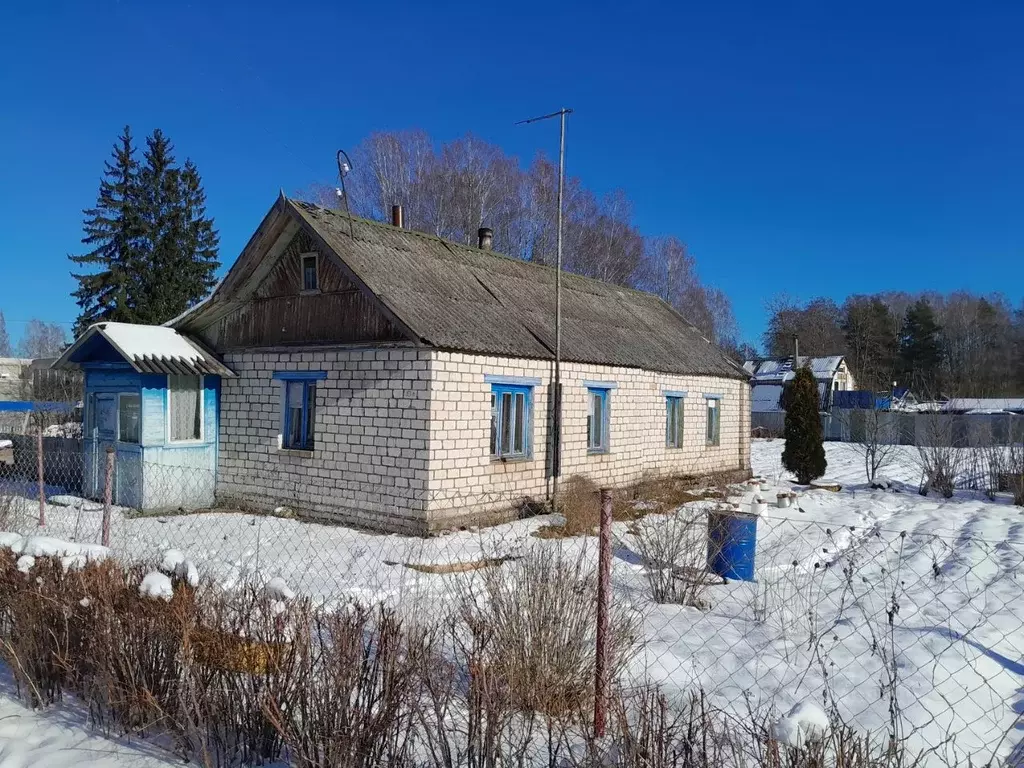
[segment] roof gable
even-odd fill
[[[793,357],[746,361],[742,367],[759,383],[780,383],[794,378]],[[841,355],[820,357],[800,357],[800,365],[809,367],[817,380],[830,380],[839,370],[844,363],[845,357]]]
[[[280,257],[270,232],[286,232],[293,222],[316,242],[320,251],[333,259],[348,279],[414,342],[433,347],[482,354],[547,359],[554,358],[555,269],[332,211],[281,197],[214,295],[199,308],[173,322],[175,327],[193,330],[203,327],[252,287],[252,276],[274,269],[274,264],[259,262]],[[563,360],[639,368],[674,373],[746,378],[747,374],[660,298],[650,294],[563,272],[562,283],[562,350]]]

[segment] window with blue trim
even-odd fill
[[[492,387],[492,416],[490,446],[490,453],[493,458],[510,459],[529,458],[532,454],[532,419],[533,387],[494,383]]]
[[[295,372],[275,372],[274,378],[283,381],[282,414],[282,447],[286,449],[313,451],[315,444],[315,411],[317,382],[327,377],[325,372],[297,371]]]
[[[706,427],[706,443],[710,446],[716,446],[720,444],[720,427],[721,401],[717,398],[708,397],[706,400],[707,418]]]
[[[588,394],[587,431],[588,439],[587,443],[588,453],[604,453],[608,451],[609,441],[609,399],[610,391],[604,388],[588,387]]]
[[[666,429],[666,443],[667,447],[676,448],[683,448],[684,422],[684,398],[680,396],[666,396],[666,410],[667,414]]]

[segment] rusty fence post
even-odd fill
[[[608,652],[611,553],[612,499],[611,489],[602,488],[600,492],[600,517],[597,597],[597,620],[595,677],[594,732],[596,738],[603,738],[605,734],[607,714],[609,681]]]
[[[104,505],[103,510],[101,542],[103,546],[110,546],[110,527],[113,479],[115,458],[115,449],[111,446],[107,446],[106,451],[105,479],[104,484]]]
[[[38,524],[41,528],[46,525],[46,508],[45,493],[43,433],[43,428],[41,423],[38,428],[37,441],[37,461],[39,504],[39,515]]]

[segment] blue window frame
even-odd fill
[[[705,395],[707,412],[706,431],[706,442],[708,446],[718,446],[720,443],[720,432],[721,400],[719,396],[715,396]]]
[[[533,386],[529,386],[497,383],[492,383],[491,407],[492,415],[490,445],[490,454],[494,459],[524,459],[532,456]]]
[[[666,395],[666,446],[672,448],[682,448],[684,436],[684,397],[679,395]]]
[[[609,449],[609,408],[610,388],[588,387],[587,436],[587,447],[589,453],[607,453]]]
[[[274,373],[274,379],[282,381],[283,385],[282,400],[282,447],[286,449],[313,451],[315,444],[315,410],[317,382],[326,378],[326,372],[314,371],[285,371]]]

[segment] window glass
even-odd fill
[[[708,445],[718,445],[720,432],[720,400],[709,397],[706,401],[707,405],[707,429],[706,438]]]
[[[119,442],[138,444],[140,440],[141,414],[141,399],[139,394],[123,394],[118,397],[118,438]]]
[[[185,375],[169,375],[168,380],[169,397],[170,441],[200,440],[202,435],[201,377]]]
[[[587,420],[588,442],[588,451],[593,452],[605,452],[608,448],[608,401],[609,393],[608,389],[589,388],[588,393],[588,416]]]
[[[492,388],[492,397],[491,401],[492,415],[490,443],[490,455],[496,458],[527,458],[531,451],[532,405],[532,387],[512,385],[494,384]]]
[[[684,417],[684,398],[675,396],[670,396],[666,398],[666,445],[670,447],[679,448],[683,447]]]
[[[303,285],[303,290],[309,291],[318,289],[317,258],[315,255],[302,257]]]
[[[286,381],[286,420],[285,447],[292,448],[301,448],[303,443],[302,435],[303,425],[303,410],[305,399],[305,383],[301,381]]]

